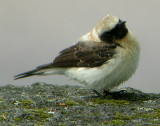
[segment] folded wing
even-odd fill
[[[36,75],[43,75],[47,69],[61,67],[96,67],[100,66],[104,63],[107,63],[115,54],[115,48],[120,45],[116,43],[109,43],[99,42],[101,43],[95,42],[78,42],[77,44],[61,51],[60,53],[55,59],[52,63],[40,66],[33,70],[20,74],[15,76],[15,79],[19,79]]]
[[[96,67],[100,66],[105,62],[110,60],[115,54],[115,49],[117,45],[116,43],[110,43],[100,42],[102,43],[94,42],[86,42],[84,43],[80,42],[75,45],[60,52],[60,55],[56,57],[52,64],[53,67]]]

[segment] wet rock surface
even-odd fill
[[[160,94],[144,93],[138,90],[131,88],[126,88],[121,92],[106,96],[104,99],[97,97],[92,91],[85,88],[86,87],[72,86],[60,86],[42,83],[35,83],[30,86],[26,86],[18,87],[11,85],[0,87],[0,126],[18,126],[16,125],[25,126],[35,126],[39,125],[57,126],[106,126],[123,125],[130,126],[135,125],[139,126],[148,125],[154,125],[156,126],[160,124]]]

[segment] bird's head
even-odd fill
[[[107,16],[101,19],[98,23],[95,28],[95,30],[101,41],[107,42],[111,42],[119,40],[123,38],[128,32],[128,30],[125,25],[126,21],[121,21],[118,17],[110,15],[107,15]]]

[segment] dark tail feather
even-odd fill
[[[24,73],[22,73],[15,76],[14,76],[14,80],[21,79],[21,78],[26,78],[26,77],[34,76],[34,75],[38,75],[38,73],[36,73],[37,72],[37,70],[32,70]],[[40,74],[40,73],[39,74]]]
[[[41,75],[45,72],[43,70],[47,69],[52,67],[52,63],[48,64],[42,65],[33,70],[23,73],[19,74],[15,76],[14,75],[14,80],[15,80],[28,77],[36,75]]]

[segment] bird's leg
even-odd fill
[[[93,92],[99,97],[104,99],[104,95],[103,95],[94,89],[93,88]]]
[[[103,90],[103,94],[106,96],[111,94],[110,93],[109,90]]]

